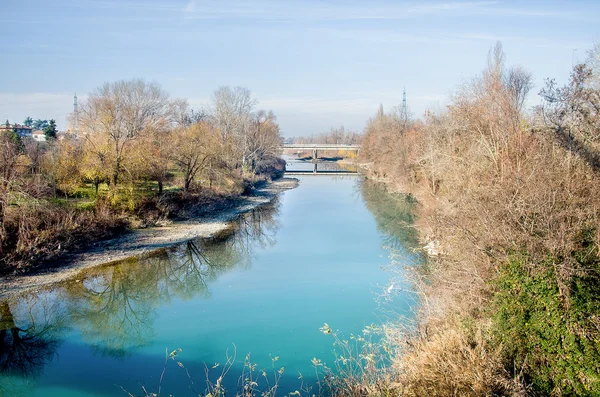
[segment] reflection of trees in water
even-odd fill
[[[231,228],[212,238],[191,241],[168,250],[163,253],[168,265],[164,272],[163,291],[161,291],[162,300],[169,300],[172,295],[182,299],[187,299],[199,295],[210,296],[208,283],[215,280],[221,275],[237,268],[250,268],[255,255],[256,248],[275,245],[275,236],[278,229],[277,216],[279,206],[278,202],[274,201],[259,207],[239,217]]]
[[[43,372],[44,367],[52,361],[59,343],[58,336],[63,331],[64,317],[62,312],[54,300],[38,294],[22,298],[20,302],[4,301],[0,302],[0,395],[26,395],[27,386],[30,381],[21,379],[36,376]],[[19,392],[19,388],[25,391]]]
[[[359,183],[361,193],[368,209],[373,215],[376,221],[379,231],[384,234],[384,246],[395,250],[415,248],[418,247],[418,237],[417,232],[413,225],[414,221],[415,201],[408,196],[392,195],[386,190],[384,185],[367,180],[365,180]]]
[[[400,318],[405,318],[402,323],[408,326],[412,323],[413,314],[412,309],[418,302],[418,294],[413,289],[413,285],[410,280],[413,274],[419,273],[426,268],[426,259],[421,250],[419,244],[417,231],[414,227],[414,214],[416,203],[411,197],[397,194],[391,194],[386,190],[385,185],[367,180],[360,182],[359,189],[367,207],[375,219],[378,229],[383,235],[383,248],[389,251],[389,264],[387,268],[391,276],[386,286],[381,286],[381,292],[376,298],[378,305],[377,314],[379,318],[396,322]],[[416,269],[417,273],[413,273]]]
[[[67,288],[70,306],[69,311],[74,324],[80,331],[85,342],[91,345],[95,350],[108,355],[118,357],[125,355],[130,349],[141,347],[149,342],[153,335],[152,325],[155,315],[153,309],[157,298],[156,293],[156,273],[137,260],[131,260],[113,266],[93,269],[87,273],[85,279],[80,283],[71,283]]]
[[[190,299],[196,296],[210,297],[209,283],[237,266],[250,267],[256,246],[262,247],[274,244],[277,227],[277,203],[260,207],[242,216],[228,233],[214,239],[190,241],[141,260],[133,259],[110,266],[96,268],[86,272],[83,282],[68,284],[67,291],[69,296],[71,316],[86,342],[103,354],[119,357],[149,343],[153,336],[153,324],[156,317],[155,309],[160,304],[175,299]]]
[[[175,299],[190,299],[197,296],[210,297],[209,284],[221,275],[236,268],[250,268],[258,247],[273,246],[278,225],[277,216],[279,205],[276,201],[258,208],[240,217],[229,230],[213,238],[188,242],[160,252],[145,259],[132,259],[109,266],[104,266],[90,269],[78,275],[79,280],[60,284],[45,292],[24,294],[13,302],[0,302],[0,394],[17,395],[20,388],[23,396],[32,390],[29,385],[52,359],[67,326],[78,329],[84,342],[101,354],[117,357],[122,357],[151,342],[154,334],[153,328],[157,306]],[[34,379],[22,378],[31,375]]]
[[[259,207],[241,216],[237,221],[231,237],[227,239],[226,244],[232,251],[237,252],[241,255],[241,259],[240,263],[246,268],[250,268],[257,247],[264,248],[273,246],[276,242],[276,234],[279,228],[278,217],[280,203],[276,197],[274,200],[269,203]]]

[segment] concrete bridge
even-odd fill
[[[360,145],[329,144],[285,144],[281,146],[285,150],[296,150],[301,151],[312,150],[313,156],[313,160],[318,159],[318,151],[355,151],[358,155],[360,152]]]
[[[286,171],[286,175],[304,175],[308,174],[319,175],[356,175],[359,173],[345,170],[332,171],[324,170],[319,172],[317,163],[319,151],[355,151],[358,155],[360,152],[360,145],[327,144],[285,144],[281,146],[285,150],[308,151],[312,151],[313,170],[293,171]]]

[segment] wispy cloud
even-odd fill
[[[565,13],[560,11],[527,6],[511,8],[504,7],[498,1],[453,1],[413,4],[399,2],[385,3],[378,1],[347,3],[320,3],[301,1],[281,1],[265,0],[249,3],[245,1],[235,0],[215,2],[199,2],[192,0],[182,8],[187,19],[225,19],[296,20],[328,21],[337,20],[390,20],[439,16],[514,16],[556,18],[585,19],[590,20],[590,16],[574,10]]]
[[[186,14],[192,14],[196,11],[197,5],[196,1],[194,0],[190,0],[185,6],[182,11]]]
[[[226,20],[275,21],[344,21],[397,20],[433,17],[519,17],[590,21],[600,21],[599,17],[574,6],[569,6],[567,10],[532,5],[526,1],[514,6],[507,6],[505,2],[484,0],[476,1],[459,1],[415,2],[373,0],[368,2],[357,1],[351,2],[326,2],[302,0],[257,0],[253,1],[241,0],[231,0],[209,1],[193,0],[173,1],[163,0],[145,1],[89,0],[71,3],[82,9],[91,6],[97,9],[113,10],[122,10],[124,15],[116,13],[112,18],[122,18],[126,20],[132,18],[140,19],[173,17],[188,20]]]
[[[215,3],[197,3],[191,0],[184,8],[187,17],[193,19],[244,18],[264,19],[309,20],[323,21],[328,20],[343,20],[398,19],[411,18],[419,16],[444,14],[451,12],[464,12],[470,10],[487,7],[494,5],[496,1],[448,2],[415,5],[399,4],[383,4],[379,2],[344,4],[336,4],[312,3],[296,1],[283,2],[267,1],[255,2],[251,4],[239,1],[226,1]]]
[[[111,9],[115,8],[126,9],[124,8],[139,10],[175,11],[179,9],[179,7],[171,2],[165,1],[167,2],[138,2],[114,0],[115,1],[105,0],[89,0],[86,2],[81,1],[81,2],[75,4],[82,7],[86,7],[90,5],[99,8]]]
[[[421,4],[407,8],[407,14],[420,15],[427,15],[443,13],[451,11],[460,11],[471,10],[475,8],[489,7],[498,3],[495,1],[477,1],[473,2],[449,2],[443,3]]]

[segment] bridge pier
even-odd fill
[[[313,160],[316,162],[318,158],[318,152],[316,148],[314,148],[313,151]]]
[[[317,162],[315,161],[313,165],[313,174],[317,174],[318,171],[317,166]]]

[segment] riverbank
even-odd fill
[[[395,129],[395,113],[379,113],[369,121],[361,149],[361,162],[368,178],[384,182],[390,191],[410,194],[417,202],[414,225],[420,236],[420,243],[430,255],[426,268],[415,274],[415,284],[424,303],[419,307],[416,330],[407,333],[402,324],[390,324],[386,331],[389,343],[396,348],[389,371],[383,375],[400,395],[414,396],[549,395],[600,395],[600,357],[598,315],[600,311],[600,193],[598,159],[600,146],[585,135],[596,128],[573,126],[570,119],[563,125],[546,123],[563,113],[543,113],[545,108],[532,115],[525,114],[515,100],[513,86],[506,86],[500,47],[495,47],[495,57],[481,76],[456,94],[445,113],[428,115],[427,120],[410,122],[401,132]],[[563,104],[569,108],[586,109],[593,104],[570,96]],[[581,82],[575,69],[573,83],[559,90],[566,93],[579,92]],[[565,141],[563,131],[573,131]],[[577,117],[588,117],[584,110]]]
[[[250,195],[243,195],[230,207],[201,217],[180,221],[174,221],[164,226],[139,229],[109,240],[99,242],[90,248],[63,255],[59,259],[62,265],[57,268],[41,270],[28,275],[8,276],[0,278],[0,299],[28,290],[36,289],[49,284],[73,278],[83,269],[119,261],[133,257],[142,257],[160,249],[184,242],[192,239],[209,237],[229,227],[229,222],[238,216],[270,201],[280,193],[298,186],[298,180],[294,178],[282,178],[271,182],[268,182],[252,191]]]

